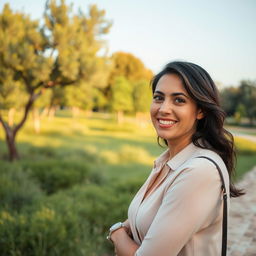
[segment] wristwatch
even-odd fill
[[[107,239],[112,242],[113,242],[111,239],[111,234],[115,231],[123,227],[125,227],[125,225],[121,222],[119,222],[114,224],[110,227],[109,231],[109,235],[108,233]]]

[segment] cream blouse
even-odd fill
[[[134,241],[140,246],[134,256],[212,256],[221,255],[223,207],[220,176],[214,164],[206,159],[196,157],[201,156],[207,156],[216,162],[219,166],[223,175],[228,196],[228,210],[229,208],[229,176],[225,165],[220,156],[210,150],[200,148],[191,143],[176,155],[172,159],[168,161],[169,151],[165,151],[155,162],[153,170],[146,181],[137,193],[129,206],[128,217]],[[165,176],[158,183],[154,189],[143,199],[146,192],[161,170],[166,172]]]

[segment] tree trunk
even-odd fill
[[[123,111],[118,111],[117,114],[117,118],[118,124],[122,124],[124,121],[124,116]]]
[[[9,153],[9,160],[12,161],[19,159],[19,155],[16,147],[15,140],[16,136],[18,132],[24,124],[27,119],[29,111],[30,111],[33,104],[36,99],[36,98],[40,96],[41,92],[40,92],[36,94],[32,93],[29,98],[27,103],[26,104],[24,114],[22,118],[19,123],[15,126],[14,127],[10,127],[7,122],[4,121],[0,111],[0,122],[2,125],[4,129],[6,137],[6,141]]]
[[[136,112],[136,121],[139,125],[140,127],[145,128],[147,125],[147,117],[145,113],[140,112]]]
[[[73,106],[72,109],[72,116],[73,118],[78,117],[80,113],[80,109],[77,107]]]
[[[92,110],[86,110],[85,112],[85,116],[88,118],[90,118],[91,117],[93,113]]]
[[[17,160],[19,159],[19,155],[16,147],[15,140],[16,135],[10,127],[7,127],[6,134],[6,140],[9,153],[9,160],[12,161]]]
[[[49,108],[47,107],[45,107],[40,115],[42,118],[47,116],[49,112]]]
[[[49,109],[48,115],[48,119],[51,120],[54,118],[57,108],[56,106],[51,106]]]

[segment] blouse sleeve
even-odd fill
[[[164,197],[161,205],[139,249],[136,251],[135,256],[154,256],[158,255],[165,256],[176,256],[184,246],[198,230],[200,230],[205,223],[212,220],[213,213],[216,213],[219,200],[221,200],[221,183],[218,171],[212,163],[203,159],[197,159],[191,167],[183,170],[167,190]]]

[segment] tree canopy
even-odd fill
[[[20,100],[16,93],[20,96],[24,94],[24,113],[20,121],[13,126],[11,126],[5,121],[2,113],[0,111],[0,119],[5,131],[11,159],[18,158],[18,153],[15,146],[15,138],[17,133],[25,122],[34,102],[42,93],[46,89],[71,85],[78,85],[80,81],[86,81],[88,84],[95,79],[95,75],[100,62],[101,68],[104,63],[98,53],[104,47],[105,43],[102,36],[108,33],[112,24],[105,19],[105,10],[99,10],[96,5],[89,6],[87,14],[81,11],[75,14],[70,6],[66,5],[65,1],[63,0],[58,4],[55,0],[47,1],[44,16],[44,24],[40,25],[38,21],[32,20],[29,16],[19,12],[12,11],[9,5],[6,3],[0,16],[0,95],[4,100],[0,108],[7,108],[11,105],[17,107]]]

